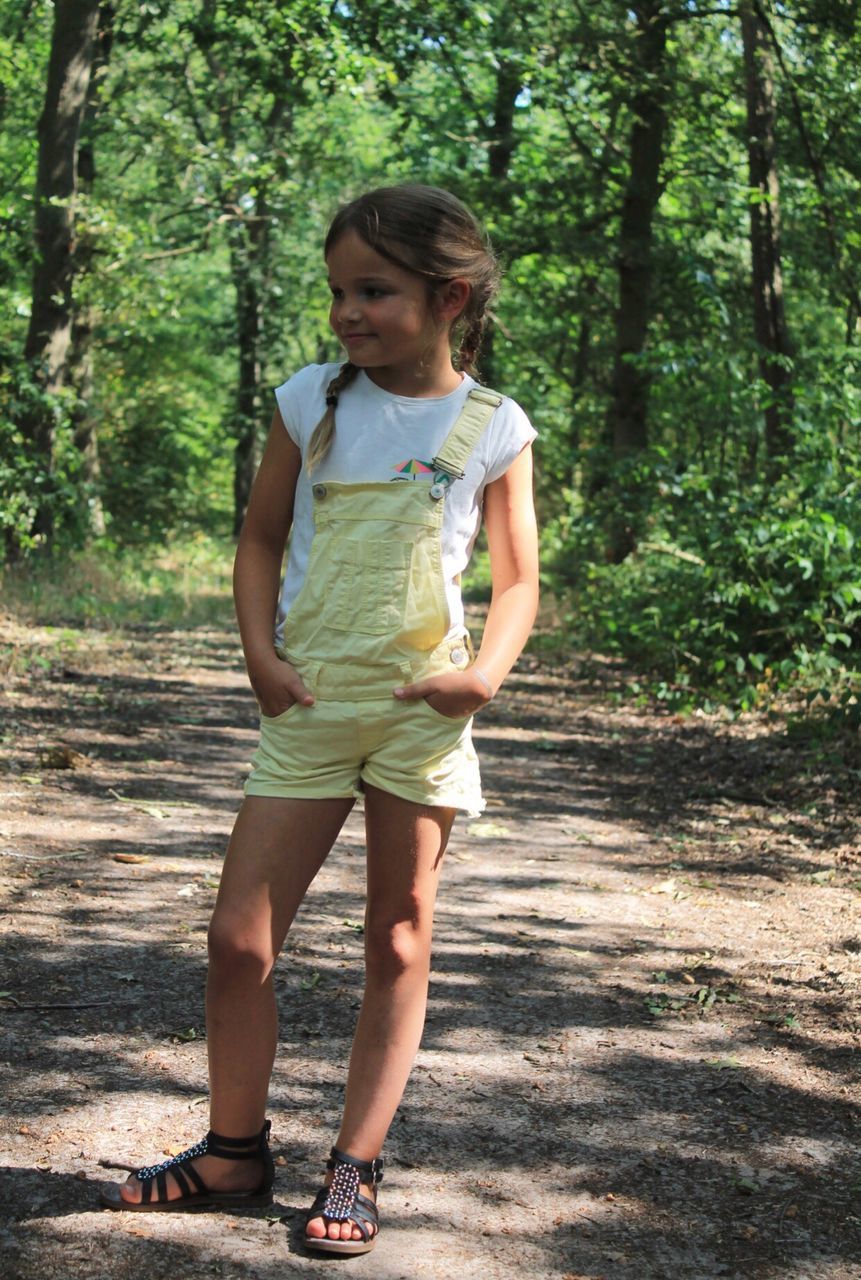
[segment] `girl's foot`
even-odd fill
[[[272,1202],[274,1168],[268,1145],[269,1124],[268,1120],[259,1134],[245,1139],[226,1138],[211,1131],[203,1141],[161,1164],[140,1169],[121,1184],[105,1184],[101,1190],[101,1200],[108,1208],[135,1211],[173,1211],[202,1206],[243,1207],[265,1206]]]
[[[379,1229],[376,1201],[376,1187],[382,1179],[382,1159],[364,1162],[334,1148],[326,1167],[329,1171],[306,1218],[305,1241],[309,1248],[331,1253],[356,1254],[367,1252],[374,1247]]]
[[[309,1244],[320,1239],[361,1241],[363,1237],[359,1227],[350,1219],[343,1221],[334,1221],[321,1215],[307,1219],[306,1234]],[[373,1201],[375,1192],[370,1184],[360,1182],[359,1191],[361,1195]],[[328,1189],[334,1176],[329,1172],[324,1180],[324,1187]],[[371,1240],[379,1229],[376,1223],[369,1228]]]

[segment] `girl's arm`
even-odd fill
[[[473,667],[465,671],[435,676],[395,691],[395,697],[409,699],[425,698],[437,711],[454,718],[469,715],[487,703],[499,687],[520,653],[533,625],[538,603],[538,557],[536,524],[532,491],[532,465],[531,446],[526,446],[504,475],[487,486],[484,497],[484,516],[491,561],[492,595],[480,649]],[[476,673],[476,669],[485,676],[487,684]]]
[[[233,580],[235,606],[249,679],[262,711],[266,716],[276,716],[298,701],[310,706],[314,700],[293,667],[278,658],[274,648],[273,637],[284,550],[292,522],[296,484],[301,466],[301,455],[285,428],[278,410],[274,414],[262,460],[252,490],[235,557]]]

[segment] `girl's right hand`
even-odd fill
[[[250,682],[262,714],[268,718],[273,718],[282,714],[297,702],[305,706],[314,705],[314,698],[293,666],[280,658],[273,651],[271,657],[249,666],[248,671]]]

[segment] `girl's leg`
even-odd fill
[[[277,1023],[272,971],[287,932],[306,891],[329,852],[353,804],[352,799],[299,800],[252,796],[244,800],[230,841],[209,932],[209,963],[206,1004],[211,1097],[210,1126],[216,1133],[236,1138],[258,1133],[262,1127],[277,1038]],[[251,1189],[261,1181],[258,1160],[232,1161],[205,1155],[193,1162],[209,1189],[226,1191]],[[121,1190],[126,1201],[141,1200],[141,1184],[134,1177]],[[174,1179],[168,1177],[168,1198],[180,1195]]]
[[[368,879],[365,924],[366,986],[351,1055],[343,1119],[335,1146],[355,1157],[369,1161],[379,1154],[405,1087],[422,1034],[427,998],[434,907],[444,854],[456,810],[415,804],[368,786],[365,798]],[[311,1238],[360,1239],[360,1232],[348,1222],[325,1224],[320,1216],[309,1221],[306,1234]],[[362,1193],[371,1196],[371,1189],[363,1184]]]

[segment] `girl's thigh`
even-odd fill
[[[214,934],[229,934],[235,946],[244,942],[258,950],[262,944],[276,956],[306,891],[328,855],[353,804],[353,798],[314,800],[252,796],[245,798],[235,823],[224,864],[211,927]]]
[[[454,808],[417,804],[372,786],[365,786],[365,813],[367,860],[367,897],[369,914],[383,922],[387,916],[393,925],[401,921],[430,927],[446,847],[456,812]]]

